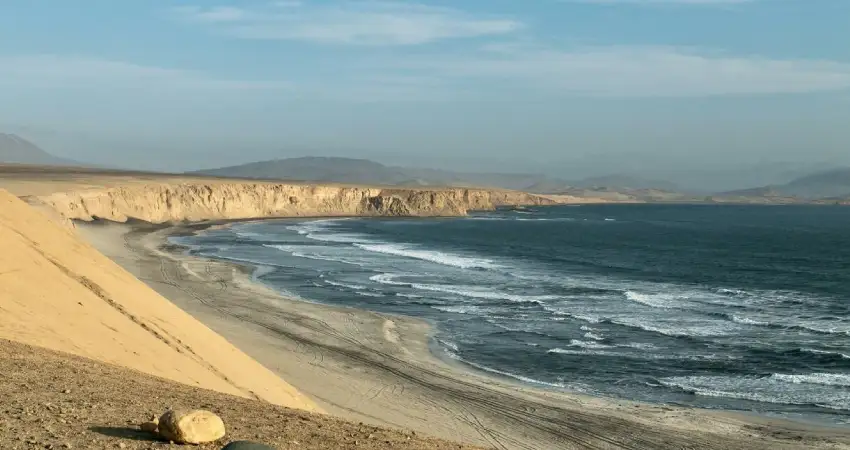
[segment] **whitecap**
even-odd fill
[[[588,349],[606,349],[613,348],[612,346],[603,344],[593,341],[588,341],[576,340],[574,339],[570,341],[569,347],[578,347]]]
[[[333,286],[340,287],[353,290],[360,290],[367,289],[367,287],[361,285],[344,283],[325,279],[323,281],[328,284]]]
[[[783,374],[774,374],[770,377],[775,380],[795,384],[816,384],[832,386],[839,386],[850,387],[850,374],[836,373],[813,373],[809,374],[799,374],[795,375]]]
[[[834,351],[830,351],[822,350],[807,348],[800,348],[801,351],[810,353],[814,354],[818,354],[833,355],[838,356],[844,359],[850,359],[850,354]]]
[[[600,335],[595,334],[591,332],[586,332],[584,335],[585,338],[590,339],[597,341],[601,341],[604,340],[604,337]]]
[[[470,298],[494,300],[505,300],[518,303],[539,303],[546,300],[558,299],[560,297],[550,295],[534,296],[526,296],[511,294],[478,286],[448,285],[427,284],[410,282],[396,281],[397,277],[406,276],[402,274],[387,274],[373,275],[369,280],[382,284],[397,286],[407,286],[418,290],[425,291],[453,294]]]
[[[627,299],[644,305],[656,308],[670,309],[680,307],[681,303],[676,302],[676,296],[668,294],[646,294],[634,291],[628,290],[624,294]]]
[[[767,403],[797,405],[815,405],[838,410],[850,410],[850,395],[847,391],[833,385],[811,384],[802,384],[797,388],[791,389],[787,386],[788,382],[773,376],[766,377],[744,376],[686,376],[682,377],[671,377],[658,380],[665,386],[684,390],[702,396],[740,399]]]
[[[568,386],[563,383],[557,382],[550,382],[539,380],[509,372],[492,368],[463,359],[455,353],[451,352],[447,352],[450,357],[471,366],[484,371],[512,378],[521,381],[532,384],[533,384],[566,389]]]
[[[355,294],[366,297],[371,297],[378,298],[383,297],[383,294],[370,292],[366,291],[355,291]]]
[[[473,305],[458,305],[442,306],[432,305],[431,308],[441,311],[450,313],[461,314],[470,314],[477,315],[487,311],[485,308],[479,306]]]
[[[729,315],[730,319],[734,322],[741,324],[749,325],[766,326],[771,324],[769,322],[754,320],[746,317],[734,315]]]
[[[409,245],[405,244],[391,244],[387,243],[377,244],[371,244],[355,243],[354,245],[359,248],[367,251],[405,257],[427,261],[438,264],[466,269],[495,269],[501,267],[489,259],[466,257],[436,251],[416,249]]]

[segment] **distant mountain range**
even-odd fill
[[[765,186],[756,188],[727,192],[719,195],[726,197],[789,197],[807,200],[828,199],[839,199],[850,198],[850,168],[845,167],[819,172],[801,177],[784,184]]]
[[[192,173],[228,177],[263,179],[280,179],[319,182],[328,182],[401,186],[469,186],[502,188],[553,194],[567,194],[576,190],[591,190],[598,191],[602,188],[631,191],[652,189],[666,191],[679,191],[674,183],[625,175],[612,175],[573,181],[563,180],[539,174],[505,173],[471,173],[434,169],[387,166],[370,160],[333,157],[302,157],[258,162],[235,166],[200,171]]]
[[[48,153],[32,143],[16,135],[0,133],[0,163],[32,164],[37,165],[66,165],[77,166],[84,165],[78,162],[54,156]]]

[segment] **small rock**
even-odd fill
[[[71,390],[70,389],[66,389],[62,392],[65,394],[70,394],[71,392]]]
[[[275,450],[275,449],[267,445],[255,442],[247,441],[236,441],[230,443],[221,449],[224,450]]]
[[[117,448],[124,449],[126,448],[126,444],[124,443],[119,443]]]
[[[138,427],[143,431],[153,433],[157,433],[158,426],[159,422],[159,418],[153,415],[148,422],[143,423]]]
[[[160,436],[166,440],[173,441],[179,444],[198,444],[216,441],[226,435],[225,427],[221,418],[211,412],[203,410],[196,410],[188,412],[170,410],[159,418],[158,428]]]
[[[64,443],[63,446],[63,447],[67,449],[71,449],[72,448],[72,444],[68,443]]]
[[[158,425],[158,423],[154,422],[146,422],[141,424],[140,424],[139,428],[143,431],[151,433],[157,433]]]

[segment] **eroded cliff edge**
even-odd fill
[[[318,216],[462,216],[471,211],[484,211],[511,205],[542,205],[555,204],[552,200],[531,194],[512,191],[454,188],[438,189],[396,189],[300,184],[255,183],[251,182],[213,183],[145,184],[54,193],[29,199],[33,203],[49,207],[65,220],[69,219],[90,221],[96,218],[120,222],[136,219],[154,223],[210,220]]]

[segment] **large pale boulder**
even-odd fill
[[[221,418],[211,412],[203,410],[184,411],[172,410],[162,415],[159,419],[158,428],[159,435],[164,439],[181,444],[197,444],[213,442],[225,436],[225,427]]]

